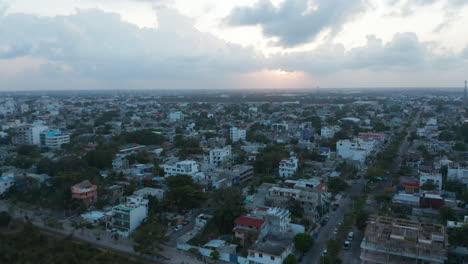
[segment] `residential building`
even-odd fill
[[[210,166],[216,167],[226,163],[227,162],[228,162],[231,157],[231,146],[229,145],[223,148],[217,148],[210,150],[210,155],[209,160]]]
[[[299,159],[298,161],[298,159],[294,157],[291,157],[287,159],[283,159],[279,164],[279,176],[284,178],[293,177],[296,172],[298,168]]]
[[[225,170],[224,173],[230,175],[232,178],[232,182],[235,183],[242,183],[252,179],[254,176],[254,170],[253,166],[247,165],[235,165],[229,170]]]
[[[96,202],[98,198],[98,189],[97,185],[92,184],[87,180],[84,181],[75,185],[71,187],[71,190],[72,198],[80,200],[88,207]]]
[[[361,164],[363,164],[374,149],[376,144],[374,140],[368,140],[370,141],[359,139],[355,139],[353,140],[341,140],[336,143],[337,155],[343,159],[347,159],[359,162]]]
[[[171,176],[179,174],[183,174],[192,176],[196,176],[194,175],[199,172],[198,164],[194,161],[190,160],[187,160],[183,161],[177,162],[173,165],[166,165],[168,164],[161,165],[161,168],[163,168],[165,173],[165,176]]]
[[[16,145],[36,145],[40,146],[41,144],[41,133],[49,129],[47,128],[49,127],[42,125],[38,124],[35,124],[31,125],[22,125],[17,127],[13,129],[13,132],[12,143]]]
[[[114,170],[119,170],[128,169],[129,167],[129,162],[126,158],[120,157],[116,157],[112,162],[112,166]]]
[[[431,183],[435,185],[438,188],[435,190],[441,191],[442,189],[442,175],[439,173],[430,173],[420,172],[419,179],[419,184],[421,187],[425,184],[427,183]]]
[[[261,240],[257,240],[248,250],[248,264],[282,264],[288,255],[293,253],[294,249],[293,242],[293,237],[288,235],[280,234],[269,234]]]
[[[243,244],[249,239],[255,240],[261,235],[266,233],[266,224],[265,220],[244,215],[239,217],[234,220],[235,227],[233,229],[236,238],[240,239],[241,243]]]
[[[335,125],[336,126],[330,126],[322,127],[320,132],[320,136],[327,138],[332,138],[335,134],[335,133],[340,131],[341,129],[340,127]]]
[[[275,187],[270,188],[266,197],[266,201],[272,204],[272,206],[278,206],[284,208],[288,207],[292,201],[299,201],[306,214],[316,214],[316,207],[322,203],[322,195],[320,191],[315,188],[304,188],[300,187],[290,188],[284,188],[273,186]]]
[[[15,178],[13,173],[3,173],[0,177],[0,197],[4,195],[14,184],[15,182]]]
[[[447,259],[448,237],[446,233],[446,228],[442,225],[430,223],[411,221],[399,218],[393,218],[381,216],[370,216],[366,230],[361,245],[361,253],[360,258],[362,264],[389,264],[412,263],[443,264]]]
[[[358,137],[359,138],[365,140],[373,140],[384,141],[385,137],[385,134],[381,132],[382,133],[366,132],[359,132]]]
[[[48,131],[44,131],[40,134],[41,138],[41,145],[54,149],[60,149],[63,144],[68,144],[70,141],[70,134],[66,133],[61,132],[63,131],[57,130],[46,130]]]
[[[169,121],[175,123],[173,122],[178,122],[184,119],[184,115],[183,113],[179,111],[177,111],[169,113]]]
[[[231,127],[230,130],[230,137],[232,141],[232,142],[236,142],[240,140],[245,141],[246,139],[246,131],[245,129],[241,129],[236,127]]]
[[[447,180],[457,180],[461,182],[464,186],[468,186],[468,168],[456,167],[458,168],[449,168],[447,172]]]
[[[141,224],[142,221],[147,217],[148,213],[148,205],[149,201],[141,196],[133,194],[135,195],[123,198],[120,205],[113,207],[112,212],[111,219],[108,225],[108,230],[118,233],[126,237]]]
[[[156,198],[161,201],[162,200],[164,196],[166,191],[164,189],[160,188],[155,188],[145,187],[134,192],[133,194],[143,197],[151,196]]]

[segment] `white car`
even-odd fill
[[[324,249],[322,253],[322,256],[326,256],[327,254],[327,249]]]
[[[351,242],[347,240],[347,241],[344,242],[344,249],[346,249],[346,250],[350,248],[350,246]]]
[[[175,233],[176,232],[180,231],[183,227],[183,225],[177,225],[174,229]]]

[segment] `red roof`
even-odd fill
[[[325,192],[327,190],[327,186],[324,184],[322,183],[318,185],[317,184],[316,189],[322,192]]]
[[[235,224],[248,226],[255,227],[259,228],[262,227],[265,222],[264,220],[260,219],[253,218],[245,216],[241,216],[234,220]]]
[[[250,232],[248,230],[240,228],[234,228],[233,231],[239,233],[245,233]]]

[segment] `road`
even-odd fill
[[[337,211],[329,213],[330,219],[326,226],[322,227],[313,247],[304,257],[301,263],[306,264],[319,264],[321,254],[326,247],[326,241],[332,239],[333,239],[333,231],[337,225],[339,223],[343,221],[344,215],[351,211],[353,206],[352,205],[351,197],[358,196],[361,194],[365,181],[364,179],[359,179],[357,184],[353,184],[346,198],[340,202],[340,206]],[[371,197],[381,193],[386,188],[392,186],[392,175],[398,171],[403,160],[402,158],[407,151],[410,145],[408,138],[412,131],[415,131],[417,123],[420,117],[422,106],[418,111],[414,120],[408,129],[408,133],[401,143],[397,152],[397,156],[394,160],[392,165],[389,170],[389,173],[385,180],[380,182],[370,193]],[[360,253],[360,243],[363,237],[363,234],[357,230],[354,230],[355,236],[354,240],[352,241],[350,250],[343,252],[342,255],[343,263],[348,264],[355,264],[360,263],[359,257]],[[379,211],[374,202],[372,205],[366,208],[372,214]]]

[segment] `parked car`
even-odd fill
[[[183,225],[177,225],[174,229],[175,233],[176,232],[180,231],[183,227]]]
[[[348,240],[344,242],[344,249],[346,250],[350,248],[351,241],[348,241]]]
[[[322,256],[326,256],[327,254],[327,249],[324,249],[322,253]]]
[[[191,220],[187,219],[183,221],[182,224],[183,226],[184,224],[184,226],[189,224],[191,222],[189,221]]]

